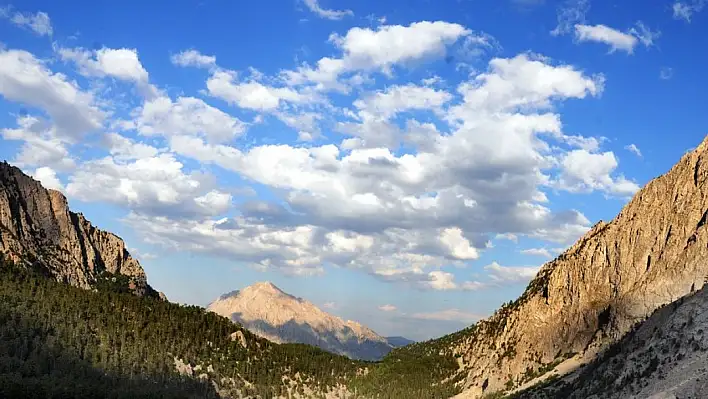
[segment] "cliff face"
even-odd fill
[[[312,345],[333,353],[344,355],[354,359],[379,360],[394,348],[387,340],[368,328],[353,321],[347,321],[323,311],[313,304],[303,299],[287,294],[271,283],[265,282],[255,284],[238,291],[223,295],[208,306],[209,310],[237,322],[255,334],[277,343],[302,343]]]
[[[6,163],[0,163],[0,251],[14,260],[34,263],[45,268],[58,280],[84,288],[89,288],[95,283],[98,276],[105,271],[130,277],[130,289],[138,295],[154,294],[154,290],[147,284],[145,272],[137,260],[132,258],[126,249],[123,240],[114,234],[97,229],[82,214],[71,212],[68,207],[66,198],[58,191],[45,189],[39,182],[24,174],[21,170]]]
[[[547,370],[549,365],[576,353],[589,360],[600,350],[621,338],[635,323],[643,320],[657,308],[702,287],[708,275],[708,138],[692,152],[687,154],[666,174],[652,181],[636,194],[615,219],[608,223],[601,222],[558,258],[545,264],[522,296],[516,301],[505,306],[453,344],[452,349],[460,358],[460,370],[466,377],[464,381],[465,397],[473,397],[515,386],[529,379],[534,372]]]

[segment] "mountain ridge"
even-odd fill
[[[56,279],[83,288],[93,288],[104,279],[115,275],[127,277],[128,290],[139,295],[162,295],[149,286],[145,272],[138,260],[130,255],[123,240],[115,234],[98,229],[80,213],[72,212],[69,208],[67,199],[61,192],[43,187],[40,182],[25,174],[19,169],[5,162],[0,162],[0,252],[10,259],[16,261],[29,262],[42,267]]]
[[[270,282],[258,282],[244,288],[222,295],[208,305],[207,309],[237,322],[258,335],[277,343],[304,343],[316,346],[331,352],[344,355],[354,359],[377,360],[393,349],[388,340],[367,327],[355,321],[343,319],[337,316],[329,314],[305,299],[288,294]]]
[[[666,173],[650,181],[625,205],[615,218],[608,222],[600,221],[565,252],[542,266],[537,275],[518,299],[502,306],[493,316],[476,324],[469,332],[450,345],[449,349],[460,361],[459,373],[465,377],[460,387],[466,388],[463,397],[475,398],[493,392],[506,391],[522,384],[568,357],[580,355],[586,361],[591,360],[659,307],[702,287],[708,270],[708,137],[692,151],[686,154]]]

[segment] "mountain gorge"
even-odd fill
[[[388,339],[380,336],[370,329],[356,322],[349,320],[345,321],[340,318],[323,311],[313,304],[303,299],[287,294],[270,282],[252,284],[242,290],[223,295],[209,305],[208,309],[240,324],[254,333],[277,343],[300,343],[312,345],[333,353],[344,355],[353,359],[372,360],[379,360],[393,348]],[[398,346],[406,341],[404,337],[402,341],[397,339]]]
[[[222,296],[205,309],[162,301],[148,283],[144,272],[117,236],[97,229],[80,214],[69,211],[64,195],[45,188],[16,168],[0,164],[0,243],[3,253],[0,274],[0,395],[28,398],[31,392],[72,395],[81,383],[98,398],[107,389],[133,397],[281,397],[450,398],[500,397],[506,393],[523,398],[662,396],[677,397],[703,392],[707,295],[704,286],[708,272],[708,138],[667,172],[642,188],[611,222],[599,222],[559,257],[546,263],[517,300],[504,304],[492,316],[458,332],[443,337],[398,348],[366,327],[331,316],[307,301],[288,295],[272,284],[262,283]],[[369,360],[389,351],[379,362],[356,361],[327,351]],[[270,342],[301,341],[311,345]]]

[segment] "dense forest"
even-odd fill
[[[326,392],[339,392],[346,387],[350,397],[393,398],[446,398],[458,392],[452,377],[457,367],[455,359],[441,351],[443,340],[415,344],[392,351],[383,361],[376,363],[355,361],[305,345],[293,344],[278,345],[257,337],[227,319],[195,306],[182,306],[155,298],[134,296],[126,289],[127,279],[105,273],[92,290],[85,290],[58,282],[37,270],[15,264],[0,257],[0,398],[151,398],[288,397],[297,393],[301,397],[323,397]]]

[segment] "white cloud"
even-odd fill
[[[263,84],[253,79],[245,81],[237,81],[237,73],[229,71],[217,71],[207,80],[207,87],[210,95],[220,98],[231,104],[236,105],[242,108],[260,111],[270,111],[278,109],[282,104],[289,103],[300,104],[316,102],[316,97],[302,94],[292,89],[285,87],[274,87]]]
[[[452,127],[448,134],[429,129],[428,145],[417,153],[396,155],[387,148],[356,148],[346,152],[334,145],[295,147],[286,144],[256,146],[244,151],[233,146],[210,144],[199,138],[173,135],[169,141],[172,151],[205,163],[213,163],[249,179],[281,190],[284,205],[262,202],[246,208],[243,223],[257,223],[276,231],[287,226],[310,226],[315,237],[325,236],[325,245],[318,241],[297,249],[315,264],[329,263],[366,270],[383,279],[410,281],[431,288],[460,288],[448,274],[428,274],[431,268],[468,261],[487,248],[489,231],[508,232],[564,243],[587,231],[590,222],[578,212],[555,213],[541,204],[548,200],[539,189],[556,181],[546,172],[560,167],[565,152],[557,153],[546,140],[558,140],[572,147],[598,148],[602,140],[563,135],[558,115],[552,113],[554,103],[565,98],[582,98],[602,93],[603,79],[599,76],[588,76],[569,66],[554,66],[546,58],[524,54],[510,59],[496,59],[490,62],[490,69],[457,87],[463,101],[441,111]],[[252,260],[251,250],[227,241],[211,240],[200,248]],[[377,96],[364,95],[359,109],[392,115],[405,101],[384,101],[377,107],[369,106]],[[186,228],[162,237],[173,237],[177,242],[202,241],[203,237]],[[264,253],[253,262],[287,266],[296,260],[280,254],[276,258]],[[144,221],[152,226],[139,230],[146,231],[168,221]],[[585,190],[607,188],[592,186]]]
[[[694,13],[700,12],[705,6],[708,2],[705,0],[693,0],[685,2],[678,1],[674,3],[672,7],[673,15],[673,19],[681,19],[691,23],[691,19]]]
[[[421,312],[412,314],[411,317],[418,319],[441,321],[458,321],[466,323],[472,323],[480,320],[482,316],[473,313],[462,311],[458,309],[448,309],[446,310],[431,312]]]
[[[115,204],[148,214],[161,215],[169,215],[173,217],[193,217],[219,215],[227,211],[231,205],[231,195],[213,188],[215,182],[208,176],[197,173],[186,174],[183,170],[183,166],[172,154],[164,153],[155,156],[126,161],[111,157],[85,162],[69,179],[66,189],[68,195],[83,201],[98,201]]]
[[[334,58],[326,57],[319,60],[314,68],[306,64],[294,71],[283,71],[281,75],[289,85],[315,84],[318,89],[328,89],[347,90],[345,85],[337,79],[346,72],[359,71],[380,71],[390,75],[394,66],[407,64],[431,58],[443,57],[448,47],[463,37],[470,35],[471,31],[458,24],[437,21],[433,22],[425,21],[410,24],[409,26],[395,25],[383,25],[373,29],[356,27],[349,30],[345,36],[334,34],[329,39],[343,52],[342,58]]]
[[[114,204],[131,211],[125,221],[149,243],[179,250],[226,257],[259,269],[274,269],[297,275],[317,274],[332,266],[356,269],[386,281],[402,281],[418,289],[473,290],[493,287],[528,276],[528,268],[488,267],[486,280],[457,282],[447,267],[468,268],[491,244],[490,238],[515,240],[523,236],[564,243],[585,232],[591,223],[580,212],[555,210],[544,191],[553,188],[574,192],[597,190],[613,194],[626,194],[631,183],[618,175],[615,154],[601,151],[604,139],[565,134],[558,105],[567,100],[601,96],[605,78],[528,52],[511,58],[493,58],[485,70],[472,72],[458,83],[429,80],[419,86],[397,78],[397,83],[376,89],[367,86],[383,73],[391,76],[399,67],[445,56],[453,44],[489,46],[491,39],[454,23],[424,22],[409,25],[353,29],[330,38],[341,52],[340,58],[321,58],[316,67],[267,76],[251,68],[244,74],[218,68],[215,59],[191,49],[171,57],[174,64],[208,67],[207,93],[239,107],[260,113],[251,124],[277,117],[302,140],[328,139],[328,134],[345,133],[344,142],[316,143],[272,143],[272,137],[260,137],[248,144],[238,140],[249,125],[196,97],[159,95],[140,99],[143,104],[128,113],[116,106],[109,133],[102,131],[98,142],[66,180],[66,193],[76,199]],[[86,76],[109,76],[147,86],[150,79],[133,49],[64,52]],[[41,129],[5,129],[2,134],[30,143],[30,137],[56,141],[55,149],[31,166],[63,171],[59,166],[41,162],[72,160],[51,107],[45,107],[55,123]],[[273,196],[232,201],[238,189],[225,186],[230,177],[266,187]],[[346,96],[328,96],[324,89],[360,87]],[[67,77],[44,70],[44,79],[56,79],[79,90]],[[117,63],[109,65],[100,51],[113,51]],[[1,72],[5,65],[0,65],[0,79],[12,82],[15,74]],[[219,165],[219,179],[205,172],[212,165]],[[16,99],[28,94],[18,89],[10,92]],[[74,108],[82,102],[66,101]]]
[[[559,181],[559,187],[572,192],[579,192],[597,190],[605,191],[610,194],[623,195],[625,196],[633,194],[640,189],[635,182],[628,180],[623,176],[612,177],[611,175],[618,166],[618,162],[613,152],[594,153],[581,149],[571,151],[564,156],[561,161],[561,165],[563,171]]]
[[[450,273],[441,271],[433,271],[428,274],[430,279],[424,283],[425,285],[435,290],[453,290],[458,288],[456,283],[454,281],[454,275]]]
[[[386,312],[392,312],[397,310],[397,307],[393,305],[389,304],[385,304],[378,307],[379,310]]]
[[[136,118],[133,124],[135,129],[142,135],[161,135],[168,136],[179,135],[198,136],[206,138],[209,143],[218,143],[230,141],[239,136],[246,130],[246,124],[234,117],[218,109],[207,104],[203,100],[192,97],[179,97],[175,102],[166,97],[157,97],[144,103],[142,107],[135,111]]]
[[[309,10],[319,16],[319,17],[331,20],[339,20],[347,16],[352,16],[355,14],[350,10],[339,10],[325,9],[321,7],[318,0],[302,0]]]
[[[117,160],[131,160],[154,157],[159,153],[158,149],[149,145],[135,141],[116,133],[108,133],[103,136],[103,143],[108,149],[110,154]]]
[[[60,48],[57,50],[60,57],[65,61],[70,61],[75,63],[79,68],[80,73],[86,76],[99,77],[112,77],[121,80],[135,83],[138,88],[145,96],[153,97],[158,95],[158,90],[153,86],[149,84],[149,74],[140,61],[136,49],[125,48],[113,49],[104,47],[98,50],[92,51],[80,48],[73,49],[65,48]]]
[[[661,33],[652,31],[648,28],[639,20],[635,26],[626,32],[622,32],[604,25],[592,25],[594,26],[579,24],[575,25],[575,37],[578,42],[583,42],[592,41],[606,44],[610,46],[610,53],[620,50],[632,54],[636,45],[640,43],[647,47],[651,47],[656,39],[660,37]]]
[[[549,250],[546,248],[528,248],[530,249],[525,249],[520,252],[525,255],[539,256],[548,258],[552,258],[553,257]]]
[[[452,95],[446,91],[410,84],[401,86],[392,86],[383,91],[367,94],[352,103],[357,110],[356,117],[358,122],[339,122],[337,127],[338,131],[354,137],[354,139],[347,139],[344,146],[348,148],[375,148],[384,147],[396,150],[403,138],[403,133],[390,119],[397,115],[412,110],[427,110],[440,113],[443,105],[452,99]]]
[[[39,36],[52,36],[53,30],[50,18],[47,13],[43,12],[31,13],[13,12],[10,6],[0,7],[0,18],[7,18],[14,24],[18,26],[32,31]]]
[[[40,167],[35,170],[31,175],[32,177],[41,182],[41,183],[45,188],[63,191],[63,186],[61,182],[57,176],[55,171],[49,167]]]
[[[193,49],[188,49],[190,50],[185,50],[177,54],[172,55],[170,59],[173,64],[179,66],[186,67],[188,66],[202,68],[210,68],[216,66],[216,56],[207,56],[202,54],[198,51]]]
[[[492,262],[491,264],[484,267],[485,270],[489,272],[489,276],[495,283],[513,283],[526,282],[534,278],[538,272],[539,267],[505,267],[500,265],[496,262]]]
[[[95,104],[94,98],[90,93],[82,91],[75,82],[69,81],[65,75],[53,72],[46,68],[45,64],[28,52],[20,50],[0,50],[0,92],[6,99],[41,109],[47,113],[56,127],[58,135],[77,139],[87,132],[98,129],[102,124],[104,113]]]
[[[156,259],[159,257],[157,255],[150,253],[141,251],[136,248],[127,248],[132,257],[139,260],[141,262],[147,260],[151,260]]]
[[[441,231],[440,240],[441,242],[449,251],[450,256],[459,260],[473,260],[478,258],[479,256],[478,252],[463,235],[463,231],[459,228],[453,227],[455,228],[447,228]]]
[[[591,41],[603,43],[608,45],[611,47],[610,52],[621,50],[630,54],[633,53],[634,48],[639,41],[636,37],[628,33],[624,33],[604,25],[596,25],[592,26],[579,24],[575,26],[575,38],[580,42]]]
[[[576,25],[585,23],[585,16],[590,8],[590,4],[589,0],[566,0],[557,10],[557,17],[558,23],[555,29],[550,33],[555,36],[571,33]]]
[[[634,144],[630,144],[624,147],[624,148],[629,151],[638,156],[638,157],[642,157],[642,154],[639,148]]]
[[[326,309],[336,309],[337,306],[335,302],[327,302],[323,304],[323,307]]]
[[[42,166],[47,166],[62,171],[72,170],[75,166],[75,159],[70,155],[66,141],[57,137],[56,129],[48,123],[36,117],[30,116],[17,118],[17,123],[18,127],[13,129],[8,128],[0,130],[3,139],[8,140],[19,140],[23,142],[19,152],[14,159],[14,163],[21,167]]]

